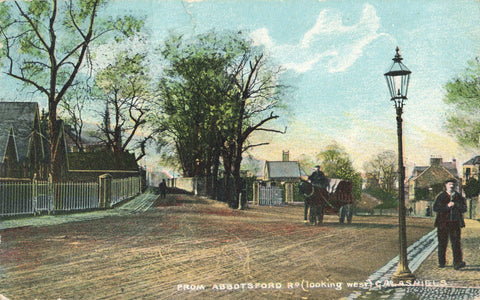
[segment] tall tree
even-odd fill
[[[160,83],[162,112],[167,116],[161,123],[175,143],[177,154],[180,160],[184,174],[188,176],[216,174],[221,156],[225,171],[227,186],[227,198],[231,196],[229,203],[232,207],[238,206],[238,195],[240,191],[240,169],[243,153],[249,149],[266,143],[252,144],[248,142],[252,133],[258,131],[281,132],[264,126],[270,121],[279,118],[273,111],[279,108],[282,87],[278,81],[279,69],[269,66],[261,49],[255,47],[240,33],[225,32],[221,33],[211,32],[188,39],[181,36],[172,36],[161,51],[168,63],[163,79]]]
[[[281,100],[286,86],[282,85],[279,80],[280,68],[270,65],[262,49],[247,44],[243,51],[235,60],[230,69],[230,75],[235,85],[236,90],[231,98],[233,111],[234,113],[231,120],[229,134],[225,138],[223,157],[223,161],[227,177],[232,174],[234,181],[234,198],[229,200],[230,206],[236,208],[239,204],[238,197],[241,191],[241,178],[240,173],[243,154],[248,150],[252,148],[269,144],[266,142],[255,144],[250,143],[249,139],[252,134],[259,131],[278,133],[283,133],[283,131],[266,126],[274,120],[280,117],[274,111],[281,109]],[[227,183],[227,194],[230,187]]]
[[[397,160],[395,152],[391,151],[386,151],[376,154],[374,158],[364,164],[364,170],[368,178],[374,181],[375,186],[387,192],[393,192],[395,189],[395,183],[397,179],[397,168],[396,164]]]
[[[321,152],[317,155],[317,159],[321,161],[322,169],[327,177],[331,178],[335,178],[347,180],[352,183],[352,193],[353,198],[357,200],[361,198],[362,181],[361,174],[355,170],[349,156],[342,147],[336,144],[333,144],[328,146]]]
[[[128,149],[140,149],[140,153],[136,156],[137,161],[141,159],[145,154],[145,143],[153,137],[146,130],[143,137],[138,137],[139,130],[144,127],[149,111],[148,104],[152,97],[148,72],[149,68],[146,62],[146,55],[142,54],[135,54],[130,57],[126,52],[122,52],[117,55],[114,63],[99,71],[95,79],[95,85],[96,95],[100,100],[105,102],[105,110],[99,114],[104,118],[99,127],[101,134],[100,138],[105,142],[108,147],[117,153],[125,152]],[[135,143],[139,143],[134,146],[131,145]]]
[[[4,1],[0,3],[0,36],[2,45],[1,56],[6,74],[46,96],[48,103],[48,122],[51,163],[51,172],[55,181],[59,180],[59,165],[57,159],[57,108],[60,103],[80,72],[90,52],[90,48],[95,41],[106,41],[109,37],[118,40],[125,36],[129,36],[140,30],[144,23],[129,16],[124,18],[101,20],[97,18],[101,9],[105,7],[106,1],[98,0],[52,0],[50,1]]]
[[[65,122],[65,129],[72,139],[79,151],[84,152],[84,145],[82,137],[85,123],[85,116],[90,111],[89,107],[92,101],[91,93],[91,89],[85,80],[85,83],[81,85],[76,85],[71,87],[64,97],[64,101],[59,103],[59,115]]]
[[[469,65],[465,71],[447,83],[445,87],[446,93],[444,101],[451,109],[449,109],[446,120],[446,127],[451,134],[456,137],[460,144],[467,147],[479,147],[480,137],[480,58],[474,60],[469,62]]]
[[[207,176],[207,193],[215,198],[216,192],[216,178],[220,164],[220,154],[223,147],[223,140],[219,132],[225,127],[226,120],[231,119],[231,105],[226,101],[233,88],[233,84],[226,70],[230,60],[238,53],[238,45],[228,39],[223,35],[207,34],[197,36],[191,39],[172,35],[166,42],[160,53],[167,61],[165,73],[159,84],[161,113],[152,122],[159,131],[165,131],[170,140],[174,143],[176,152],[174,156],[179,159],[182,172],[184,176]],[[221,45],[225,45],[225,49],[221,49]]]

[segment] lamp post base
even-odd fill
[[[415,279],[415,276],[409,271],[411,270],[397,270],[392,276],[392,281],[395,283],[411,281],[412,283]]]

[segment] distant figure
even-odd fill
[[[317,164],[314,171],[308,178],[313,185],[323,188],[327,188],[329,184],[328,181],[327,177],[325,175],[321,170],[320,166],[318,165]]]
[[[463,215],[467,210],[466,200],[456,190],[456,185],[457,183],[455,179],[450,179],[445,182],[445,186],[446,190],[438,194],[434,203],[433,209],[437,214],[434,225],[437,227],[438,249],[438,259],[439,267],[444,268],[446,261],[446,252],[448,241],[450,239],[453,255],[453,264],[455,271],[464,268],[466,264],[463,260],[463,256],[461,246],[461,228],[465,227]]]
[[[166,182],[163,178],[159,185],[159,190],[161,197],[162,198],[166,198],[167,188]]]
[[[410,206],[408,211],[410,216],[412,214],[413,210],[413,208],[411,207]]]
[[[428,217],[432,215],[431,208],[430,206],[427,206],[426,211],[426,216]]]

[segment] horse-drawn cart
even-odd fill
[[[352,186],[351,182],[339,179],[329,179],[329,183],[326,188],[313,185],[310,182],[302,180],[299,185],[299,192],[304,196],[306,213],[308,213],[308,218],[312,224],[321,224],[323,221],[323,214],[338,214],[340,223],[344,223],[345,219],[346,219],[348,223],[351,223],[353,215],[353,209]]]

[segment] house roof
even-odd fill
[[[464,165],[476,165],[480,164],[480,156],[476,156],[472,158],[463,164]]]
[[[457,174],[451,172],[445,167],[441,165],[431,166],[426,169],[420,174],[411,180],[416,181],[416,188],[424,188],[432,186],[434,184],[442,183],[446,180],[452,178],[452,177],[457,178]]]
[[[34,102],[0,102],[0,161],[2,161],[5,154],[9,136],[10,128],[13,128],[14,137],[17,149],[18,157],[19,161],[23,161],[27,155],[31,135],[34,124],[35,116],[39,111],[38,103]]]
[[[298,162],[296,161],[266,161],[265,165],[264,174],[266,180],[275,180],[294,179],[298,179],[302,176],[305,175]]]
[[[415,166],[412,172],[412,174],[408,180],[412,179],[416,177],[428,168],[428,166]]]
[[[456,177],[458,177],[458,172],[456,164],[456,162],[443,162],[442,165],[445,168],[453,175]]]
[[[121,170],[138,171],[138,166],[134,154],[129,152],[117,153],[109,151],[100,151],[96,152],[75,152],[67,153],[68,161],[68,167],[70,171],[77,170]]]

